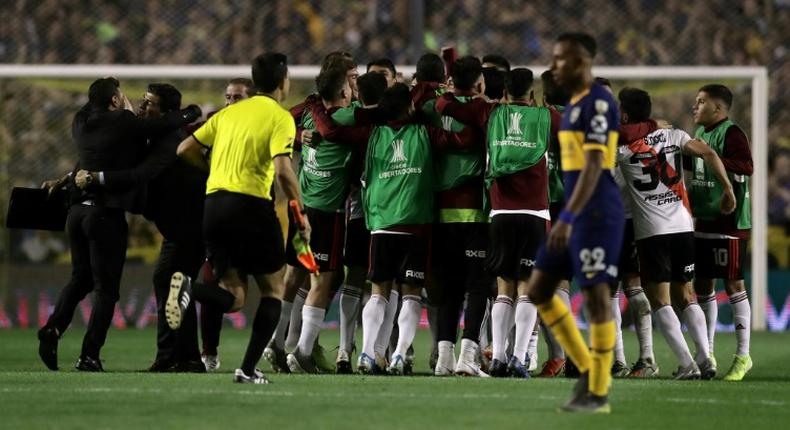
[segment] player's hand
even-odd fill
[[[309,244],[310,240],[311,232],[311,226],[309,222],[307,214],[303,212],[302,218],[303,216],[303,224],[301,229],[299,229],[298,233],[302,238],[305,242]]]
[[[568,246],[573,226],[562,221],[557,221],[549,234],[548,242],[548,246],[551,251],[556,252],[563,251]]]
[[[731,213],[735,210],[737,201],[731,186],[723,192],[720,204],[720,209],[721,213],[726,215]]]
[[[128,98],[125,93],[121,93],[124,109],[129,111],[133,113],[135,113],[135,111],[134,107],[132,103]]]
[[[81,189],[86,189],[91,182],[90,176],[90,172],[86,170],[79,170],[75,176],[75,184]]]
[[[313,130],[308,129],[304,129],[302,132],[301,139],[303,145],[311,146],[312,142],[313,134]]]
[[[673,125],[666,120],[662,119],[658,119],[656,120],[657,128],[662,129],[672,129]]]
[[[530,90],[528,99],[527,104],[528,106],[535,107],[537,106],[537,103],[534,94],[534,90]]]

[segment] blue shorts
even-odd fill
[[[550,252],[545,242],[539,249],[536,261],[536,268],[544,272],[559,276],[572,271],[577,282],[582,288],[604,283],[612,285],[616,284],[618,280],[618,268],[624,229],[624,219],[610,221],[604,225],[598,224],[594,225],[577,222],[573,227],[568,247],[560,252]]]

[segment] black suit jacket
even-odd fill
[[[184,240],[199,240],[202,232],[202,216],[208,174],[188,164],[177,156],[176,151],[179,144],[187,135],[182,130],[175,130],[151,139],[146,149],[146,155],[142,162],[132,169],[104,172],[104,186],[110,192],[121,192],[142,187],[145,191],[145,202],[143,206],[143,213],[149,220],[153,221],[166,239],[175,241]]]
[[[72,135],[77,144],[79,157],[78,168],[90,171],[102,171],[107,172],[130,169],[139,164],[146,152],[146,139],[178,128],[196,119],[190,110],[175,111],[157,119],[140,119],[128,110],[108,111],[98,111],[82,110],[75,115],[72,127]],[[135,213],[141,213],[144,200],[143,191],[140,186],[116,191],[94,185],[83,191],[76,191],[75,203],[90,199],[100,206],[123,209]]]

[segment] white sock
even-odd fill
[[[290,315],[290,320],[288,328],[288,332],[284,347],[286,351],[293,351],[297,346],[301,332],[302,320],[302,309],[304,305],[308,291],[300,288],[297,293],[296,297],[294,299]]]
[[[297,350],[303,355],[308,356],[312,354],[313,347],[320,332],[326,311],[322,308],[310,306],[303,306],[302,313],[302,328],[297,347]]]
[[[683,320],[695,345],[696,351],[695,362],[700,363],[709,357],[709,347],[705,315],[697,303],[690,303],[683,311]]]
[[[273,338],[275,346],[279,348],[284,348],[286,334],[289,324],[291,312],[293,304],[292,302],[282,301],[281,310],[279,321],[274,333]]]
[[[744,291],[729,296],[729,300],[732,308],[733,316],[733,322],[735,326],[737,344],[736,355],[743,356],[749,355],[750,345],[750,329],[751,311],[747,293]]]
[[[530,339],[532,335],[537,317],[537,308],[527,296],[520,296],[515,307],[515,326],[514,355],[523,365],[526,361]]]
[[[533,329],[530,338],[527,350],[527,353],[530,357],[537,354],[537,349],[539,341],[539,335],[538,324]]]
[[[622,334],[622,317],[620,307],[620,295],[618,291],[615,297],[611,297],[611,306],[613,318],[615,325],[615,335],[614,360],[624,363],[626,362]]]
[[[385,315],[388,302],[381,294],[372,294],[364,308],[362,313],[363,335],[363,343],[362,352],[374,358],[375,348],[375,344]]]
[[[386,350],[389,345],[391,336],[395,322],[395,318],[397,314],[399,299],[399,292],[392,290],[389,297],[385,311],[383,320],[378,333],[378,337],[376,338],[374,351],[384,357],[386,357]]]
[[[667,305],[656,310],[655,314],[657,322],[667,342],[679,361],[680,365],[685,368],[693,362],[689,349],[682,334],[680,322],[671,306]]]
[[[716,331],[718,315],[718,304],[716,298],[716,293],[715,290],[709,295],[697,295],[697,300],[706,317],[707,327],[707,331],[709,342],[709,350],[712,355],[714,349],[714,340]]]
[[[510,331],[513,312],[513,301],[510,297],[503,295],[498,295],[492,307],[492,332],[493,358],[505,362],[506,360],[505,343]]]
[[[640,349],[640,358],[648,358],[654,361],[652,328],[652,316],[649,302],[641,286],[634,288],[630,288],[626,293],[630,307],[632,307],[635,320],[635,326]]]
[[[398,321],[399,335],[396,350],[394,351],[393,356],[400,354],[404,356],[414,339],[419,321],[422,308],[421,297],[414,295],[403,295],[402,302]]]
[[[477,353],[479,347],[477,343],[470,339],[463,338],[461,342],[461,350],[459,356],[459,361],[475,362]]]
[[[341,289],[339,303],[340,301],[340,335],[339,348],[350,353],[352,349],[352,345],[357,321],[357,315],[359,308],[362,292],[361,288],[345,285]]]

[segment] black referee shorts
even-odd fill
[[[279,221],[276,215],[272,201],[243,194],[224,191],[219,191],[206,196],[203,226],[203,230],[208,258],[214,266],[217,275],[222,276],[226,270],[233,268],[249,275],[271,274],[281,269],[285,263],[284,245]]]

